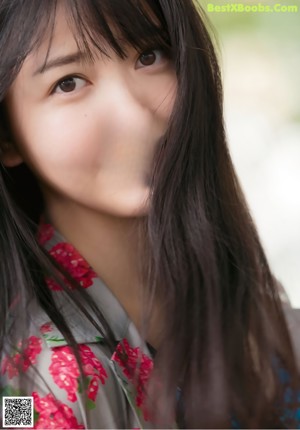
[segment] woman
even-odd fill
[[[201,15],[191,0],[64,0],[59,2],[44,0],[2,0],[0,4],[1,118],[1,305],[2,395],[32,396],[34,400],[34,428],[85,428],[180,427],[184,428],[275,427],[297,426],[297,403],[298,371],[277,282],[272,275],[233,168],[226,144],[223,122],[221,80],[215,52]]]

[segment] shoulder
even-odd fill
[[[36,428],[50,428],[50,417],[54,418],[56,427],[52,421],[51,428],[123,428],[144,427],[150,425],[149,420],[143,406],[144,394],[143,385],[147,382],[153,366],[150,353],[141,343],[141,339],[132,323],[127,324],[122,337],[117,339],[115,351],[111,351],[107,344],[97,331],[86,320],[82,320],[79,314],[68,313],[68,323],[76,342],[81,363],[83,367],[83,379],[81,379],[79,367],[74,352],[58,329],[44,312],[35,304],[30,308],[32,317],[29,334],[21,345],[16,345],[0,362],[2,386],[2,396],[32,396],[34,400],[34,411]],[[135,372],[139,368],[139,377],[135,379]]]

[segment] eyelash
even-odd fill
[[[152,52],[156,52],[159,51],[162,55],[163,57],[170,58],[170,51],[166,50],[166,48],[161,46],[154,46],[156,47],[151,47],[146,49],[146,50],[139,52],[138,60],[140,60],[141,56]],[[148,66],[143,66],[146,67]]]
[[[57,81],[53,87],[50,92],[50,95],[54,95],[61,84],[69,79],[80,79],[86,81],[88,80],[79,75],[73,74],[69,74],[71,75],[67,75]],[[64,94],[64,92],[60,92],[62,93],[57,93],[60,94]],[[73,92],[72,90],[71,92]],[[67,95],[67,92],[66,93]]]
[[[62,78],[58,80],[52,88],[50,92],[51,95],[55,94],[59,86],[65,81],[71,78],[74,79],[79,79],[87,81],[85,78],[79,75],[75,74],[69,74],[71,75],[67,75]],[[141,56],[151,52],[159,51],[162,55],[164,57],[169,57],[169,52],[167,52],[165,48],[160,47],[156,47],[154,48],[150,48],[144,51],[140,52],[138,58],[137,62],[138,61],[140,60]],[[143,66],[146,67],[151,67],[151,65],[147,66]],[[64,94],[64,92],[62,92],[58,94]],[[72,92],[74,91],[69,91]]]

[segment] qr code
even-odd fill
[[[9,397],[3,396],[2,412],[2,419],[4,428],[10,427],[11,428],[31,428],[34,426],[33,413],[33,397],[29,396],[23,397],[15,397],[11,396]]]

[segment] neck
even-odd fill
[[[138,224],[143,219],[135,218],[119,218],[110,216],[70,203],[57,204],[53,205],[48,202],[46,211],[49,219],[53,225],[65,238],[68,242],[72,244],[92,267],[99,277],[117,298],[137,327],[140,325],[142,302],[142,287],[139,275]]]

